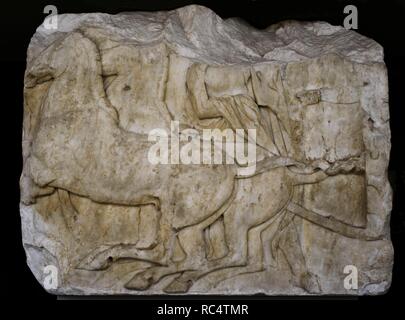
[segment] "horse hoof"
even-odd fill
[[[303,289],[312,294],[317,294],[321,293],[321,289],[319,283],[318,278],[317,276],[309,272],[302,276],[301,281]]]
[[[92,254],[83,259],[76,267],[77,269],[81,269],[91,271],[100,270],[104,270],[110,267],[114,261],[114,258],[110,256],[105,257],[103,254],[92,255]]]
[[[191,280],[187,281],[182,281],[177,279],[179,278],[176,278],[167,286],[162,290],[166,293],[187,293],[191,286],[192,286],[192,282]]]
[[[141,273],[136,275],[129,281],[125,284],[125,288],[131,290],[137,290],[141,291],[150,288],[153,283],[153,275],[149,274],[143,272]]]

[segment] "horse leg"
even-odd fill
[[[276,246],[283,255],[289,266],[295,282],[303,289],[310,293],[320,293],[320,288],[317,276],[308,271],[304,255],[302,251],[297,229],[294,221],[296,217],[291,214],[287,214],[282,222],[280,233],[279,233]]]
[[[235,266],[245,266],[248,259],[248,225],[243,220],[245,211],[238,208],[236,204],[232,203],[228,211],[224,215],[225,236],[228,247],[228,253],[225,257],[210,261],[207,261],[206,257],[198,263],[196,270],[185,271],[178,277],[171,282],[164,290],[167,293],[186,293],[196,280],[209,273],[226,267]]]
[[[162,244],[159,245],[150,250],[137,249],[135,244],[118,244],[116,245],[102,245],[93,250],[90,254],[83,258],[76,267],[77,269],[90,270],[88,271],[97,270],[104,270],[110,267],[115,262],[121,259],[132,259],[148,261],[152,263],[159,264],[164,263],[163,248]]]
[[[160,219],[156,218],[154,222],[158,225],[153,230],[157,230],[159,242],[147,248],[140,248],[140,240],[135,244],[126,244],[102,245],[93,250],[92,252],[83,258],[76,268],[87,270],[103,270],[108,268],[116,261],[122,259],[131,259],[147,261],[159,265],[166,264],[168,256],[167,252],[170,247],[174,231],[168,226],[167,220],[169,217],[161,212],[168,212],[163,210],[166,202],[164,199],[157,207],[155,204],[156,211],[155,216],[159,215]],[[162,206],[162,210],[157,209]],[[148,213],[151,211],[149,210],[144,213]]]
[[[204,230],[199,224],[182,230],[176,235],[174,235],[174,240],[171,246],[169,255],[170,259],[167,265],[155,265],[135,275],[125,286],[127,289],[136,290],[146,290],[154,284],[160,281],[163,277],[189,270],[193,270],[197,268],[205,258],[205,250]]]
[[[156,283],[162,278],[169,275],[174,274],[179,272],[178,267],[174,264],[166,266],[154,266],[147,269],[146,270],[136,274],[132,279],[125,284],[125,288],[132,290],[145,290],[149,289],[152,285]]]
[[[282,210],[273,217],[261,224],[252,228],[248,232],[248,263],[246,266],[238,267],[230,267],[219,270],[215,272],[215,278],[216,282],[214,286],[215,288],[221,283],[226,280],[236,277],[243,274],[258,272],[265,270],[264,265],[264,252],[263,250],[265,241],[263,238],[266,231],[271,228],[276,219],[286,211]]]

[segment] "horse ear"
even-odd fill
[[[75,32],[59,38],[55,41],[43,51],[42,51],[40,55],[32,60],[27,67],[25,75],[25,88],[31,88],[37,85],[54,79],[64,72],[68,65],[67,64],[71,63],[71,55],[70,51],[74,46],[65,43],[68,42],[76,43],[84,37],[80,34]]]
[[[39,84],[49,81],[53,80],[55,78],[56,70],[54,63],[55,52],[60,48],[60,44],[65,39],[59,39],[47,48],[27,66],[24,83],[26,88],[31,88]]]
[[[39,84],[49,81],[53,80],[54,78],[54,71],[50,66],[46,65],[42,65],[38,67],[27,72],[25,76],[25,87],[28,88],[32,88]]]

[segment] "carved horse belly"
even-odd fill
[[[178,230],[201,223],[208,225],[216,220],[216,214],[227,202],[231,196],[234,188],[235,178],[235,171],[233,167],[224,165],[184,165],[180,167],[181,173],[176,176],[174,181],[169,181],[172,197],[169,201],[174,202],[174,212],[171,224],[174,229]],[[210,199],[210,201],[203,200]]]

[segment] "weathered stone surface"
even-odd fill
[[[391,191],[386,175],[390,148],[387,77],[381,45],[354,32],[322,22],[308,23],[289,21],[259,31],[235,19],[223,20],[205,7],[189,6],[171,12],[107,14],[67,14],[58,16],[58,30],[47,30],[40,26],[31,41],[28,52],[25,86],[23,149],[24,166],[21,178],[21,213],[24,245],[29,266],[40,283],[48,281],[44,266],[53,265],[57,270],[57,288],[47,289],[56,294],[143,294],[178,293],[203,294],[382,294],[390,287],[393,251],[389,235]],[[169,131],[176,120],[181,130],[195,128],[194,134],[206,128],[256,130],[256,168],[253,174],[240,174],[242,163],[200,164],[152,164],[147,154],[156,143],[147,139],[152,130],[159,128]],[[345,266],[355,266],[358,271],[358,289],[345,288]]]

